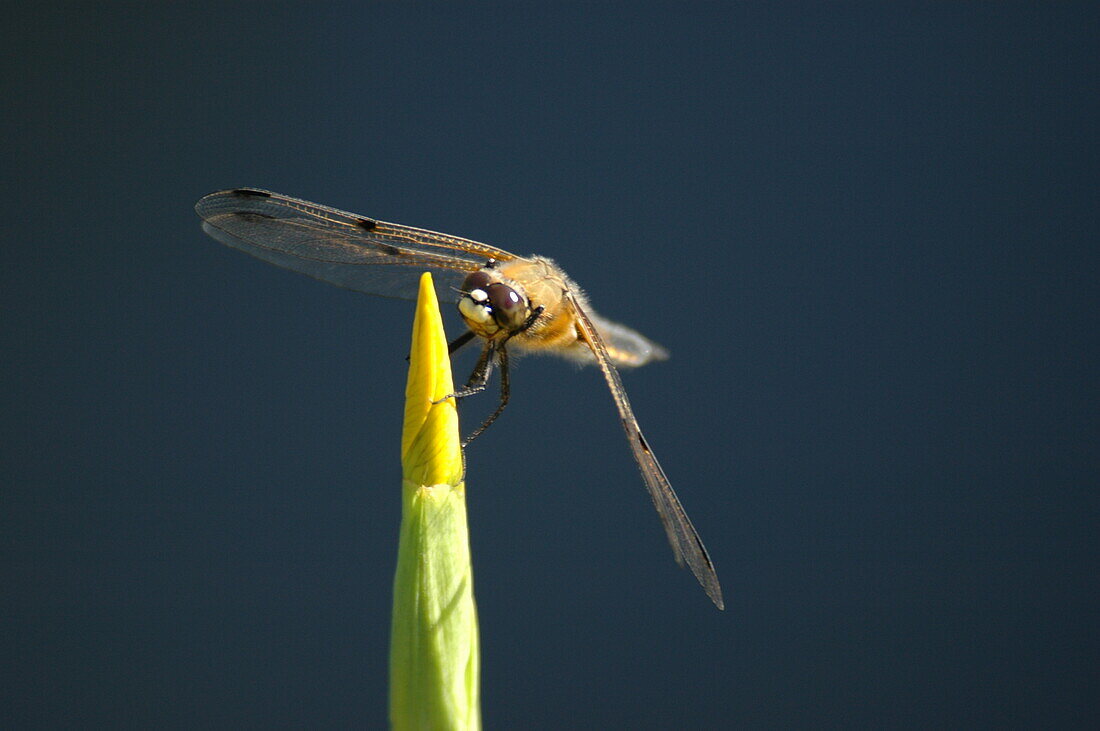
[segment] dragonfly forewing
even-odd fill
[[[481,268],[489,258],[517,258],[500,249],[457,237],[385,222],[261,190],[237,189],[217,192],[202,198],[196,206],[206,233],[222,243],[284,268],[294,270],[335,285],[380,296],[415,299],[418,276],[425,269],[434,270],[439,286],[456,289],[466,274]]]

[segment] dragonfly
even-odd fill
[[[521,256],[465,238],[387,222],[260,189],[240,188],[216,192],[202,198],[195,206],[205,232],[219,242],[273,264],[348,289],[386,297],[415,299],[420,272],[430,269],[438,282],[458,294],[457,308],[468,330],[449,344],[451,353],[478,338],[483,348],[467,384],[451,396],[463,398],[485,389],[495,366],[500,369],[500,398],[497,408],[466,440],[467,444],[484,431],[503,411],[509,400],[509,350],[548,353],[597,366],[605,378],[633,454],[678,564],[687,567],[719,610],[724,608],[720,585],[710,557],[639,426],[618,371],[669,357],[664,349],[632,329],[599,316],[591,309],[587,296],[552,260],[539,256]]]

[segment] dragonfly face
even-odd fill
[[[209,194],[195,205],[205,232],[218,241],[269,262],[336,285],[376,295],[414,299],[419,273],[428,268],[442,285],[459,293],[458,310],[470,331],[452,342],[452,351],[476,336],[484,342],[481,357],[465,388],[454,395],[461,398],[484,389],[494,365],[501,368],[501,402],[496,411],[466,442],[479,434],[501,413],[508,398],[508,348],[551,353],[599,367],[608,385],[628,441],[678,562],[690,569],[714,603],[723,609],[721,590],[711,560],[638,425],[617,369],[668,358],[661,347],[627,327],[595,315],[581,289],[551,260],[540,256],[523,257],[468,239],[377,220],[259,189],[235,189]]]
[[[530,304],[520,285],[503,281],[493,265],[468,275],[463,283],[458,308],[461,315],[472,332],[483,339],[488,340],[519,331],[530,315]]]

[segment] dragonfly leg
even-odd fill
[[[521,326],[501,341],[496,352],[499,359],[501,371],[500,386],[500,400],[496,409],[478,428],[465,439],[462,446],[465,447],[486,430],[501,414],[507,405],[510,397],[509,364],[507,352],[505,345],[511,337],[530,328],[544,311],[544,306],[537,306]],[[489,373],[492,367],[491,362],[487,367],[485,377],[480,382],[480,386],[475,390],[470,390],[470,383],[461,395],[468,395],[484,389]],[[480,360],[477,368],[475,368],[475,375],[482,364]],[[471,375],[471,384],[474,380],[474,375]],[[488,349],[483,354],[483,359]]]
[[[481,434],[501,415],[509,400],[510,394],[509,365],[507,351],[502,344],[497,353],[500,364],[500,401],[495,411],[472,433],[463,441],[463,447],[467,446],[477,437]]]
[[[546,307],[539,305],[530,314],[520,328],[510,335],[511,336],[525,331],[531,328],[544,311]]]
[[[484,391],[492,371],[494,363],[494,355],[496,351],[496,344],[490,341],[485,346],[467,382],[463,388],[445,396],[434,403],[439,403],[450,398],[460,399]]]
[[[502,414],[510,398],[509,362],[505,344],[511,337],[532,327],[544,311],[544,306],[537,306],[520,327],[505,338],[498,345],[492,341],[488,342],[464,388],[446,397],[462,398],[484,391],[492,371],[494,356],[499,360],[501,370],[500,389],[500,400],[496,409],[479,427],[464,440],[463,447],[468,445],[481,434]],[[449,352],[453,353],[464,345],[475,335],[471,330],[454,340],[449,346]]]
[[[459,350],[469,343],[476,335],[471,331],[467,331],[449,343],[448,348],[448,352],[449,356],[452,356]],[[406,362],[410,361],[410,356],[406,355]]]
[[[474,332],[467,329],[467,331],[453,340],[448,346],[448,351],[449,355],[454,355],[459,350],[469,343],[475,336]]]

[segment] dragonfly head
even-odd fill
[[[510,285],[502,281],[497,273],[482,269],[467,276],[462,286],[462,294],[458,304],[459,311],[468,326],[477,335],[484,338],[491,338],[501,331],[508,333],[518,330],[523,324],[528,316],[529,307],[526,297]]]

